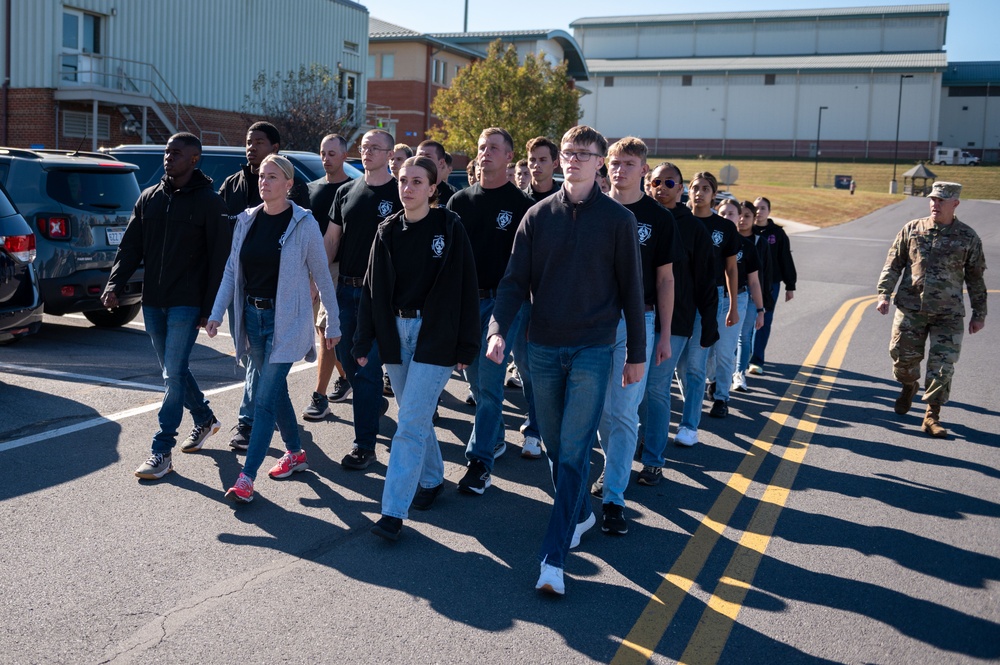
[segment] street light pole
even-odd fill
[[[815,146],[815,158],[814,179],[813,188],[817,188],[818,170],[820,151],[820,135],[822,116],[823,111],[829,108],[825,106],[820,106],[818,115],[817,138]]]
[[[468,18],[469,4],[469,0],[465,0],[464,15],[463,32],[466,33],[468,32]]]
[[[903,80],[907,78],[913,78],[913,75],[904,75],[900,75],[899,90],[897,114],[897,123],[895,143],[893,163],[893,175],[890,184],[890,194],[896,194],[898,187],[896,177],[896,168],[898,156],[898,150],[901,114],[901,103]]]

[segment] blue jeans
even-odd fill
[[[254,425],[249,442],[242,472],[254,480],[267,453],[276,424],[287,451],[300,452],[301,444],[296,415],[289,396],[287,378],[292,363],[271,363],[270,359],[275,327],[275,309],[262,310],[250,305],[244,305],[244,319],[251,357],[259,372],[259,377],[255,399]]]
[[[433,427],[433,416],[439,395],[444,388],[454,368],[422,363],[413,361],[422,320],[396,317],[396,325],[401,345],[401,364],[386,364],[399,410],[397,429],[392,441],[391,452],[382,497],[382,514],[403,519],[408,518],[408,510],[418,486],[432,489],[444,481],[444,467],[440,447]]]
[[[680,358],[690,344],[697,344],[692,338],[670,335],[671,358],[658,365],[652,364],[648,368],[644,402],[640,407],[640,418],[644,443],[642,457],[643,466],[663,467],[665,463],[664,453],[669,436],[671,413],[671,388],[674,376],[674,371]],[[658,344],[662,333],[655,335],[655,344]]]
[[[528,350],[535,388],[535,402],[540,432],[544,441],[555,491],[554,503],[539,555],[540,561],[563,569],[576,524],[590,516],[591,509],[587,487],[590,453],[602,412],[609,378],[612,371],[612,347],[608,345],[576,347],[550,347],[528,342]]]
[[[701,333],[702,327],[700,313],[696,311],[692,335],[685,351],[678,359],[676,369],[684,402],[680,427],[697,431],[699,426],[702,413],[705,390],[706,364],[710,348],[700,346]]]
[[[363,367],[358,366],[352,352],[357,324],[358,309],[361,299],[362,287],[354,287],[344,284],[337,284],[337,298],[340,314],[340,322],[342,334],[341,340],[337,347],[337,357],[340,359],[353,390],[352,406],[354,419],[355,445],[362,449],[374,451],[379,428],[379,424],[383,394],[383,370],[377,343],[373,340],[372,346],[367,358],[367,364]]]
[[[466,457],[469,461],[480,460],[491,472],[494,464],[493,450],[496,444],[505,439],[505,429],[503,419],[504,384],[506,377],[506,369],[510,359],[511,345],[506,345],[503,361],[499,365],[486,358],[488,325],[494,309],[495,300],[491,298],[482,298],[480,302],[481,334],[481,350],[466,370],[466,374],[472,394],[476,401],[476,410],[474,427],[467,445]],[[512,323],[508,336],[512,333],[517,335],[520,328],[520,312]]]
[[[755,325],[757,314],[756,305],[751,298],[748,298],[742,314],[740,325],[741,328],[736,353],[737,360],[736,371],[741,372],[745,372],[749,364],[755,336]]]
[[[517,331],[512,327],[508,334],[512,355],[517,367],[519,375],[522,381],[522,389],[526,404],[526,420],[522,426],[524,437],[530,437],[541,438],[538,429],[534,404],[533,385],[531,374],[530,362],[527,352],[527,330],[530,323],[531,313],[531,301],[526,301],[522,306],[520,312],[520,327]]]
[[[765,352],[769,339],[774,313],[774,309],[769,312],[765,312],[763,327],[756,331],[750,363],[764,367]],[[780,281],[771,285],[771,293],[775,309],[777,306],[781,285]]]
[[[238,425],[249,428],[253,426],[254,406],[254,395],[259,378],[259,373],[251,358],[247,356],[245,360],[245,369],[244,390],[238,414]],[[227,309],[230,334],[235,341],[236,336],[234,310],[234,303],[230,303]]]
[[[638,440],[639,415],[638,410],[644,394],[651,359],[655,350],[653,343],[655,320],[655,312],[645,312],[646,360],[646,369],[640,382],[622,388],[622,376],[614,371],[610,373],[603,410],[598,429],[599,441],[605,456],[603,495],[603,504],[612,503],[624,506],[624,492],[627,487]],[[612,359],[612,368],[625,367],[627,334],[624,317],[618,325]]]
[[[151,448],[153,453],[170,453],[175,444],[177,433],[185,407],[189,410],[196,425],[201,425],[212,420],[214,415],[189,368],[189,358],[198,334],[198,325],[200,318],[200,308],[183,306],[164,308],[143,305],[143,316],[146,330],[150,337],[163,376],[165,391],[158,415],[158,430],[154,436]]]
[[[729,298],[725,288],[720,286],[718,316],[719,338],[713,347],[715,360],[714,370],[709,378],[716,383],[714,399],[728,402],[736,356],[736,350],[741,330],[740,322],[730,327],[726,327],[726,318],[729,306]],[[748,295],[745,290],[737,294],[736,309],[741,316],[745,313]]]

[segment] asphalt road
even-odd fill
[[[1000,425],[998,392],[1000,323],[994,313],[981,333],[966,338],[951,401],[942,411],[953,438],[934,441],[919,432],[919,409],[898,418],[887,348],[891,320],[873,310],[874,285],[889,243],[904,221],[926,214],[926,201],[910,199],[848,225],[796,235],[792,241],[800,277],[795,300],[778,305],[766,376],[750,378],[751,393],[734,396],[729,419],[703,419],[701,446],[670,449],[665,481],[655,488],[631,486],[627,495],[630,532],[620,539],[591,530],[567,564],[567,595],[559,600],[536,595],[537,553],[551,502],[546,463],[519,458],[520,395],[507,392],[508,453],[497,462],[493,486],[480,498],[457,493],[472,416],[457,376],[448,386],[438,428],[446,463],[447,490],[428,513],[413,512],[400,541],[390,545],[367,531],[378,515],[387,452],[365,472],[346,472],[338,464],[352,442],[350,403],[337,404],[327,422],[303,424],[310,470],[283,482],[260,478],[254,503],[236,508],[222,498],[240,468],[224,430],[195,455],[175,454],[175,473],[154,484],[132,477],[155,432],[160,376],[142,325],[99,331],[81,318],[48,318],[40,334],[0,350],[0,614],[0,663],[446,662],[509,663],[645,662],[738,663],[968,663],[1000,660]],[[235,421],[240,391],[228,339],[200,336],[191,367],[227,430]],[[957,212],[982,235],[989,264],[987,286],[1000,291],[1000,203],[967,201]],[[296,409],[307,405],[316,370],[300,366],[289,380]],[[380,431],[386,443],[393,433],[394,404]]]

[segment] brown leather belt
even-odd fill
[[[364,286],[364,278],[350,277],[340,275],[338,279],[340,284],[358,288]]]
[[[396,316],[400,318],[409,319],[421,318],[421,310],[417,309],[395,309],[394,311]]]

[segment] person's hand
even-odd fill
[[[218,329],[221,324],[222,323],[218,321],[210,320],[206,323],[205,328],[206,332],[210,338],[214,338],[217,335]]]
[[[764,312],[758,312],[755,323],[755,330],[759,330],[763,327],[764,323]]]
[[[108,291],[103,294],[101,298],[101,302],[104,307],[108,309],[112,309],[118,307],[119,303],[117,296],[113,291]]]
[[[355,359],[357,365],[362,368],[366,366],[368,361],[367,357],[363,357],[359,358]]]
[[[339,342],[341,338],[339,336],[335,338],[325,338],[325,347],[328,351],[334,349]]]
[[[318,289],[316,285],[313,281],[310,281],[310,287],[311,299],[314,304],[319,301],[319,293]]]
[[[974,334],[978,332],[983,329],[985,325],[985,321],[979,321],[971,320],[968,329],[970,334]]]
[[[503,360],[505,348],[505,341],[502,336],[495,334],[490,337],[488,341],[488,346],[486,354],[486,357],[497,364],[501,364]]]
[[[883,315],[887,314],[889,307],[889,303],[888,299],[882,299],[880,298],[876,304],[876,309],[879,313]]]
[[[201,317],[196,325],[196,328],[205,328],[207,324],[208,321],[206,317]]]
[[[660,340],[655,349],[655,363],[658,367],[662,362],[671,358],[672,350],[670,342],[670,336],[666,334],[661,334]]]
[[[623,388],[641,381],[645,370],[645,363],[625,363],[622,378],[622,386]]]
[[[731,327],[736,325],[739,323],[740,317],[736,307],[731,306],[728,311],[726,318],[726,327]]]
[[[795,292],[786,290],[785,295],[785,300],[786,302],[791,301],[794,297]]]

